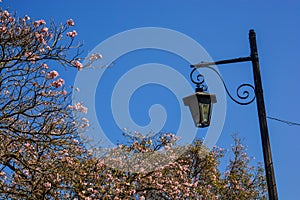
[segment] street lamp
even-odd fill
[[[196,81],[193,77],[193,73],[198,69],[194,68],[191,73],[190,77],[193,83],[196,84],[196,93],[183,98],[184,105],[188,106],[192,114],[195,126],[201,128],[207,127],[210,125],[210,121],[212,112],[213,104],[217,102],[216,97],[214,94],[210,94],[206,92],[207,88],[207,87],[204,83],[204,77],[200,74],[198,75]]]
[[[261,137],[265,168],[268,190],[269,200],[278,200],[278,197],[276,185],[275,176],[270,145],[266,115],[264,99],[260,71],[258,54],[256,40],[256,35],[254,30],[249,30],[250,56],[218,61],[214,62],[202,62],[197,64],[191,65],[193,69],[190,75],[192,82],[196,84],[196,93],[187,97],[183,98],[184,104],[188,106],[191,110],[195,126],[202,128],[210,125],[210,120],[212,109],[212,104],[216,102],[216,96],[208,93],[204,92],[208,88],[204,84],[204,78],[200,73],[195,81],[191,75],[199,68],[205,67],[210,69],[217,73],[217,74],[221,79],[227,93],[232,100],[237,103],[241,105],[247,105],[251,103],[256,99],[257,108],[260,128]],[[252,63],[254,79],[254,86],[247,84],[243,84],[238,87],[237,91],[237,95],[239,99],[249,101],[243,102],[235,99],[229,92],[226,86],[224,81],[218,71],[214,69],[211,65],[218,65],[243,62],[247,62],[249,61],[253,62]],[[240,89],[247,86],[254,90],[255,94],[253,98],[249,100],[249,91],[244,91],[242,96],[239,93]]]
[[[214,94],[210,94],[201,90],[197,90],[196,93],[184,98],[183,99],[185,105],[189,107],[196,127],[202,128],[207,127],[210,125],[211,113],[212,113],[213,103],[216,103],[216,97]]]

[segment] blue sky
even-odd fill
[[[143,1],[139,0],[125,1],[104,0],[74,1],[64,1],[54,0],[50,1],[32,0],[23,1],[4,0],[1,7],[17,11],[18,16],[27,14],[34,19],[53,19],[57,22],[63,22],[70,18],[74,19],[79,41],[84,41],[84,56],[102,41],[115,34],[130,29],[142,27],[164,27],[186,34],[201,44],[214,60],[225,59],[249,55],[248,32],[252,27],[256,31],[267,114],[269,116],[291,121],[300,122],[299,114],[300,108],[298,104],[300,100],[299,87],[300,81],[299,74],[300,70],[298,62],[300,41],[299,37],[300,33],[300,3],[295,0],[289,0],[284,2],[277,0],[269,0],[261,1],[257,0],[201,1],[197,0],[185,1]],[[279,196],[282,199],[298,199],[298,189],[300,176],[299,169],[300,136],[299,132],[300,126],[291,126],[268,119],[269,130]],[[97,110],[105,129],[110,131],[112,141],[118,138],[119,130],[116,126],[108,109],[110,101],[106,99],[110,95],[114,84],[120,77],[134,66],[151,62],[162,63],[173,67],[181,72],[188,79],[190,70],[189,64],[176,56],[168,53],[148,50],[125,55],[118,59],[115,66],[103,78],[97,88]],[[227,98],[227,112],[225,124],[217,145],[226,148],[230,148],[233,133],[238,133],[248,147],[249,154],[255,156],[257,161],[263,161],[256,106],[255,102],[247,106],[239,106]],[[144,125],[148,123],[147,111],[153,103],[160,103],[164,105],[169,117],[164,128],[167,131],[175,131],[178,127],[178,103],[170,91],[155,85],[153,86],[145,86],[135,93],[131,101],[131,110],[133,118],[139,124]],[[220,66],[219,69],[230,91],[234,93],[236,88],[242,83],[252,83],[253,77],[251,63],[244,63]],[[70,84],[73,83],[76,71],[70,70],[62,73]],[[201,139],[205,134],[205,128],[198,131],[197,136]],[[146,95],[142,90],[147,91]]]

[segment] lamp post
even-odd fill
[[[190,96],[183,99],[185,105],[189,106],[196,126],[199,127],[205,127],[209,126],[210,119],[212,108],[212,103],[216,103],[216,99],[215,95],[202,92],[208,88],[204,84],[204,79],[202,75],[198,75],[197,80],[194,80],[192,77],[193,72],[198,68],[205,67],[214,70],[221,79],[228,94],[231,99],[237,103],[243,105],[247,105],[251,103],[256,99],[257,108],[259,121],[262,145],[267,183],[269,199],[272,200],[277,200],[278,198],[273,164],[271,151],[269,137],[264,100],[260,70],[257,46],[256,41],[256,35],[254,30],[249,30],[250,56],[218,61],[214,62],[202,62],[198,64],[190,65],[193,69],[191,73],[191,78],[192,82],[196,84],[196,93]],[[241,87],[247,86],[253,89],[255,93],[255,97],[247,102],[241,102],[233,98],[230,94],[221,76],[214,68],[210,67],[212,65],[218,65],[243,62],[248,62],[251,61],[252,63],[254,79],[254,86],[247,84],[243,84],[238,87],[237,92]],[[238,94],[239,99],[247,99],[249,96],[249,92],[247,90],[242,97]],[[203,107],[203,101],[204,95],[211,99],[205,101],[207,106],[208,110]],[[207,121],[203,121],[204,117],[202,116],[206,116]]]

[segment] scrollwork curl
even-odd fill
[[[242,84],[237,88],[236,92],[237,98],[243,101],[240,101],[234,98],[230,93],[226,85],[224,80],[218,71],[214,68],[210,66],[206,66],[204,67],[210,69],[216,73],[222,82],[226,91],[226,92],[230,98],[232,100],[236,103],[240,105],[247,105],[252,103],[255,99],[255,88],[253,85],[246,83]],[[194,68],[191,73],[191,79],[193,83],[197,84],[197,86],[199,86],[192,78],[192,73],[198,68]],[[252,93],[254,94],[252,98],[251,96],[251,92]],[[201,84],[204,82],[204,78],[203,78],[203,82],[199,83]],[[200,75],[203,77],[203,75],[201,73]]]
[[[195,68],[191,71],[190,76],[190,78],[192,82],[198,86],[198,87],[204,83],[204,76],[198,72],[197,68]],[[193,75],[196,70],[199,74],[196,76],[196,79]]]
[[[249,84],[241,84],[237,89],[236,93],[238,98],[242,100],[248,100],[244,102],[242,102],[238,101],[228,94],[230,96],[232,100],[241,105],[247,105],[251,103],[255,100],[255,89],[253,85]],[[253,94],[254,94],[252,98],[251,99],[250,93],[251,95],[251,90]]]

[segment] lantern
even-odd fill
[[[217,102],[216,97],[214,94],[210,94],[206,92],[200,91],[196,91],[196,93],[189,96],[183,98],[184,105],[189,107],[190,111],[191,111],[195,126],[201,128],[207,127],[210,125],[210,121],[212,112],[213,104]]]

